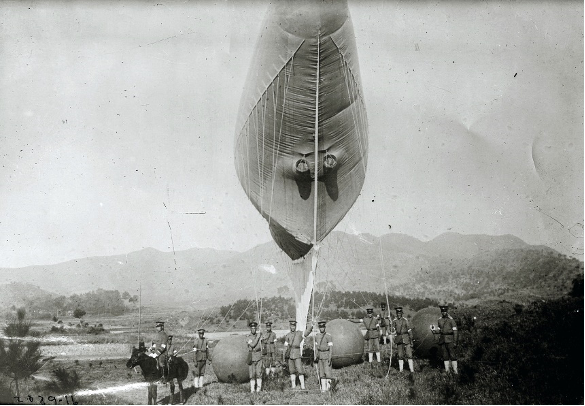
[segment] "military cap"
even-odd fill
[[[264,324],[267,326],[272,326],[272,322],[268,321]]]
[[[403,308],[401,307],[397,307],[395,308],[396,312],[403,312]]]
[[[164,327],[165,322],[161,321],[156,321],[155,326],[157,327],[162,326],[160,327]]]
[[[448,306],[444,305],[443,306],[439,306],[439,307],[442,312],[445,311],[445,312],[448,311]]]
[[[369,313],[373,312],[373,307],[369,306],[366,308],[367,313],[368,312]]]
[[[249,327],[257,327],[258,325],[258,323],[253,321],[249,323]]]
[[[168,335],[168,337],[167,335],[168,339],[172,339],[173,337],[173,335]]]
[[[205,331],[205,329],[201,328],[200,327],[197,331],[200,333],[204,333]]]
[[[326,323],[326,321],[319,321],[318,324],[319,327],[325,327]]]
[[[289,320],[289,324],[291,324],[296,325],[297,323],[297,321],[295,320]]]

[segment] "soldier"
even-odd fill
[[[263,351],[265,355],[264,362],[265,372],[268,377],[271,374],[275,374],[276,370],[275,366],[276,340],[277,342],[276,334],[272,330],[272,322],[269,321],[265,323],[266,327],[266,332],[262,335]]]
[[[173,335],[168,335],[168,343],[167,350],[168,358],[175,356],[178,352],[178,351],[173,344]]]
[[[309,335],[312,330],[312,326],[303,333],[299,331],[296,331],[296,320],[289,320],[290,332],[285,337],[284,345],[286,349],[284,356],[285,360],[288,360],[288,366],[291,379],[292,389],[296,388],[296,375],[298,372],[301,389],[305,390],[304,379],[304,372],[301,361],[301,343],[305,337]]]
[[[257,328],[258,324],[254,322],[249,323],[250,333],[247,338],[248,349],[250,353],[251,359],[249,359],[249,372],[251,392],[261,392],[263,367],[262,360],[262,343],[261,341],[262,335],[257,333]]]
[[[348,319],[355,323],[363,323],[365,326],[367,331],[364,337],[366,344],[366,351],[368,354],[368,359],[369,363],[373,363],[373,353],[376,352],[376,359],[379,364],[381,360],[379,338],[379,330],[380,326],[379,321],[379,316],[374,316],[373,311],[373,307],[367,307],[366,309],[367,313],[366,317],[362,319],[356,320]]]
[[[449,365],[450,361],[452,366],[454,374],[458,374],[458,368],[456,350],[458,343],[458,332],[456,322],[448,313],[448,306],[440,306],[441,314],[441,318],[438,319],[438,326],[431,325],[430,328],[436,341],[438,336],[438,343],[442,351],[444,361],[445,371],[448,373],[450,369]]]
[[[160,321],[156,321],[155,326],[157,333],[155,338],[152,342],[152,346],[149,350],[149,356],[153,358],[157,359],[157,368],[162,370],[162,379],[164,383],[167,371],[164,370],[167,368],[167,356],[168,338],[167,334],[164,330],[164,322]]]
[[[208,340],[204,336],[205,331],[203,328],[197,329],[199,337],[195,341],[193,348],[195,355],[194,359],[195,363],[195,367],[193,372],[194,378],[194,388],[202,388],[204,384],[205,367],[207,362],[208,356]]]
[[[402,307],[396,307],[396,317],[393,321],[394,327],[394,332],[396,335],[395,341],[397,348],[397,354],[399,362],[399,371],[402,372],[404,365],[404,358],[406,355],[410,372],[414,374],[414,368],[412,356],[412,351],[413,335],[412,330],[407,319],[403,317],[403,312]]]
[[[388,335],[390,331],[391,322],[390,321],[390,313],[386,303],[382,302],[381,304],[380,323],[380,331],[382,339],[384,345],[388,343]]]
[[[315,337],[315,343],[317,352],[316,356],[318,361],[318,370],[320,377],[320,381],[321,391],[329,391],[332,377],[332,349],[333,343],[331,334],[325,332],[326,328],[326,321],[318,321],[319,332]]]

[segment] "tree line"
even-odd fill
[[[315,292],[315,312],[322,318],[330,320],[335,319],[361,318],[365,316],[367,307],[372,306],[379,311],[381,303],[388,303],[391,309],[397,306],[405,307],[417,311],[428,306],[438,306],[437,300],[426,298],[409,298],[401,296],[391,295],[362,291],[333,291],[329,292]],[[221,318],[227,322],[239,320],[255,320],[259,312],[263,320],[280,321],[287,320],[295,317],[295,306],[293,298],[277,296],[277,297],[261,298],[257,300],[241,299],[231,304],[220,307],[219,312]]]
[[[96,289],[98,290],[80,294],[53,296],[33,297],[27,298],[25,305],[33,317],[38,318],[50,318],[54,317],[59,318],[65,316],[82,317],[78,314],[99,315],[108,315],[117,316],[134,309],[137,305],[138,299],[137,295],[132,296],[127,292],[120,293],[118,290],[112,290]]]

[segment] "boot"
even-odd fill
[[[291,385],[292,389],[295,389],[296,387],[296,376],[295,374],[291,374],[290,376],[291,380]]]
[[[368,362],[371,363],[373,362],[373,353],[368,353]]]
[[[199,378],[199,386],[201,389],[204,385],[204,378],[205,377],[201,376]]]
[[[255,379],[250,379],[250,383],[251,393],[254,393],[255,391]]]
[[[445,370],[448,374],[450,371],[450,361],[444,361]]]
[[[452,361],[451,360],[451,364],[453,369],[454,374],[458,374],[458,364],[456,360]]]
[[[320,380],[320,387],[322,392],[326,391],[327,389],[326,379],[322,378]]]
[[[262,379],[257,379],[256,382],[257,386],[256,387],[256,392],[260,392],[261,391],[262,383]]]
[[[331,379],[326,379],[326,384],[327,388],[325,388],[329,391],[331,387]]]
[[[403,369],[404,361],[402,360],[397,361],[399,362],[399,372],[403,372]]]
[[[410,372],[413,373],[414,373],[414,366],[413,359],[408,359],[408,363]]]
[[[306,389],[305,388],[304,381],[304,375],[299,375],[300,385],[302,390]]]
[[[265,374],[267,378],[270,374],[271,370],[271,369],[272,368],[265,368]]]
[[[193,380],[193,386],[194,388],[198,388],[198,377],[195,377]]]
[[[272,375],[274,376],[276,373],[276,369],[275,367],[271,367],[270,370]]]
[[[381,354],[380,352],[376,352],[376,358],[378,363],[381,363]]]

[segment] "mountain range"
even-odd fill
[[[386,289],[393,294],[409,297],[428,297],[444,301],[510,298],[517,300],[563,296],[570,290],[573,279],[583,274],[583,262],[563,255],[548,247],[531,245],[512,235],[495,236],[446,233],[426,242],[401,234],[388,234],[378,237],[366,234],[353,235],[341,232],[332,232],[320,246],[316,290],[367,291],[382,292]],[[275,296],[290,296],[292,292],[289,274],[294,272],[291,262],[272,241],[257,246],[245,252],[225,251],[195,248],[183,251],[163,252],[150,248],[122,255],[82,258],[58,264],[17,268],[0,268],[3,283],[28,283],[52,294],[67,296],[99,289],[126,291],[135,296],[141,288],[142,304],[153,305],[179,305],[196,308],[224,305],[239,299]],[[33,289],[28,294],[40,294]]]

